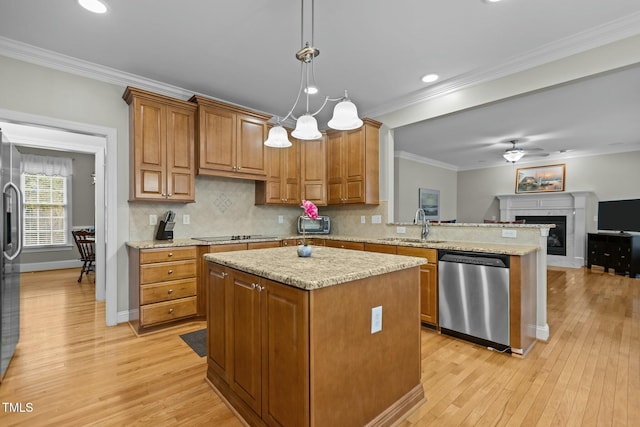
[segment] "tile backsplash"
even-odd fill
[[[303,211],[298,207],[288,207],[255,205],[255,182],[251,180],[197,176],[196,181],[196,202],[184,204],[174,203],[129,202],[130,220],[130,241],[150,240],[154,238],[157,226],[149,224],[149,215],[156,215],[159,220],[168,209],[176,212],[174,238],[205,236],[221,236],[241,234],[255,234],[279,236],[293,235],[297,234],[296,224],[297,218]],[[378,206],[343,206],[319,207],[319,214],[331,216],[332,221],[332,234],[374,237],[384,237],[387,232],[387,202],[383,201]],[[380,215],[381,224],[372,224],[372,217]],[[183,224],[184,214],[189,215],[189,224]],[[283,216],[283,223],[279,224],[279,216]],[[364,215],[366,224],[360,223]]]

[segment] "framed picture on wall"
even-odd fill
[[[565,165],[563,164],[538,167],[518,168],[516,174],[516,193],[560,192],[565,190]]]
[[[419,208],[423,209],[426,215],[426,219],[431,220],[439,220],[440,214],[439,203],[439,199],[440,191],[438,190],[423,188],[419,188]]]

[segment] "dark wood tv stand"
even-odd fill
[[[612,268],[616,274],[623,275],[627,274],[632,278],[640,278],[640,235],[634,235],[626,233],[588,233],[587,252],[587,267],[590,268],[595,265],[604,267],[606,273]]]

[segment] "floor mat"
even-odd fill
[[[206,357],[206,329],[196,331],[180,335],[180,338],[182,338],[186,344],[190,346],[200,357]]]

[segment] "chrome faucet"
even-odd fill
[[[426,213],[423,208],[418,208],[415,214],[414,219],[414,223],[417,224],[420,220],[422,225],[421,234],[421,240],[427,240],[428,235],[429,231],[429,222],[426,218]]]

